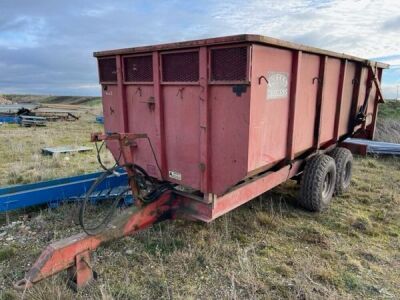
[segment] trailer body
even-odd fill
[[[318,212],[332,197],[334,188],[349,184],[351,176],[351,154],[348,150],[335,147],[350,136],[372,139],[374,134],[378,103],[383,101],[380,85],[382,71],[387,65],[329,51],[304,46],[256,35],[240,35],[226,37],[160,45],[96,52],[102,89],[105,133],[92,133],[92,142],[105,141],[119,164],[125,166],[130,187],[135,198],[134,205],[112,220],[101,232],[91,233],[81,224],[85,232],[53,243],[47,247],[23,279],[14,284],[19,289],[24,289],[67,268],[76,287],[83,287],[95,277],[90,262],[90,252],[107,241],[135,233],[161,221],[180,218],[209,222],[295,176],[303,176],[302,187],[307,187],[300,198],[305,207]],[[148,202],[140,193],[139,176],[135,167],[156,187],[154,197]],[[341,163],[333,158],[343,154]]]
[[[353,134],[364,125],[364,130],[358,137],[373,139],[378,101],[377,87],[371,83],[370,66],[380,81],[385,64],[372,62],[351,56],[295,44],[257,35],[239,35],[226,37],[185,42],[98,52],[93,53],[98,59],[100,80],[102,91],[105,128],[106,132],[147,133],[149,140],[136,141],[133,162],[141,166],[151,175],[199,191],[208,199],[213,195],[220,196],[242,181],[254,175],[282,165],[316,150],[326,148]],[[355,127],[354,119],[367,98],[367,121]],[[116,142],[109,142],[109,147],[116,158],[120,154]],[[151,152],[150,141],[156,154]]]

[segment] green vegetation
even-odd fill
[[[0,262],[4,261],[11,258],[14,254],[15,256],[15,249],[13,247],[5,246],[0,248]]]
[[[400,122],[400,101],[396,100],[386,100],[384,104],[379,104],[379,109],[378,120],[381,119],[390,119],[399,120]]]
[[[400,101],[392,100],[391,101],[387,100],[384,104],[380,104],[379,106],[377,124],[376,132],[375,136],[375,140],[396,143],[400,143]]]

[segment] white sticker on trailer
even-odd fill
[[[182,180],[182,176],[180,172],[175,171],[171,171],[170,169],[169,173],[169,177],[179,181]]]
[[[288,96],[288,81],[289,83],[288,76],[289,78],[288,73],[282,72],[268,72],[267,75],[267,81],[268,79],[267,88],[267,94],[266,99],[269,100],[285,98]]]

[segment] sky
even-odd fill
[[[319,0],[289,0],[285,1],[257,0],[192,1],[188,0],[157,1],[123,0],[116,1],[100,0],[93,1],[85,0],[0,0],[0,93],[50,94],[55,95],[100,95],[96,62],[92,55],[93,51],[237,34],[248,33],[261,34],[281,39],[380,61],[391,64],[391,70],[384,70],[383,87],[385,98],[395,98],[400,84],[400,0]]]

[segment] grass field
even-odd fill
[[[387,100],[385,104],[379,106],[379,110],[378,119],[382,120],[385,119],[391,119],[400,120],[400,101],[392,100]]]
[[[67,145],[72,146],[84,146],[95,147],[90,141],[90,133],[102,131],[102,125],[95,123],[95,115],[101,112],[99,107],[94,107],[90,113],[82,115],[80,120],[73,122],[49,122],[47,127],[26,128],[15,124],[5,124],[0,127],[0,167],[0,186],[6,185],[32,182],[66,176],[91,172],[99,168],[96,158],[94,148],[92,152],[80,153],[69,155],[61,155],[54,157],[41,155],[41,149],[45,147],[50,147]],[[113,162],[109,154],[104,157],[107,162]]]
[[[209,224],[181,221],[161,223],[135,236],[121,239],[104,246],[93,254],[93,263],[100,278],[94,285],[76,294],[67,287],[63,273],[41,283],[22,294],[12,290],[12,283],[21,277],[36,259],[44,247],[53,241],[81,231],[76,224],[77,206],[72,204],[62,206],[56,209],[38,209],[24,210],[10,215],[11,223],[5,225],[5,217],[1,216],[0,239],[0,299],[17,299],[23,296],[27,299],[64,299],[209,298],[278,298],[323,299],[351,298],[366,299],[397,299],[400,291],[400,158],[356,157],[351,190],[343,196],[335,198],[329,210],[320,214],[308,213],[296,205],[296,198],[299,188],[295,182],[290,181]],[[93,121],[94,117],[88,113],[80,121],[71,123],[50,123],[47,128],[21,128],[14,126],[0,126],[1,151],[0,164],[0,185],[38,180],[91,171],[98,168],[94,153],[78,154],[53,158],[40,156],[40,147],[65,144],[72,145],[88,145],[89,132],[101,130]],[[398,120],[395,113],[390,119],[397,124]],[[111,163],[111,157],[107,155],[106,160]]]

